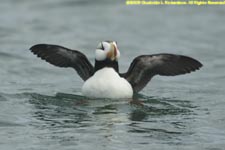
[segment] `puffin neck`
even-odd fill
[[[105,67],[109,67],[113,68],[116,72],[119,72],[118,62],[116,61],[112,61],[108,59],[107,59],[103,61],[99,61],[95,60],[95,72],[96,72],[101,69]]]

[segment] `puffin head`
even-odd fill
[[[103,41],[99,43],[96,49],[95,54],[95,59],[98,61],[118,61],[119,57],[120,57],[120,53],[118,47],[117,48],[117,43],[114,41]]]

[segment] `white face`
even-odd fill
[[[120,53],[118,48],[116,42],[112,41],[114,42],[108,42],[104,41],[99,43],[95,52],[95,59],[99,61],[102,61],[107,59],[107,58],[113,61],[114,60],[118,60],[119,56],[120,58]]]

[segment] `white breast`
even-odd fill
[[[121,78],[115,70],[111,68],[103,68],[95,73],[94,75],[85,82],[82,88],[82,92],[84,96],[98,98],[131,98],[133,95],[133,90],[128,81],[123,78]]]

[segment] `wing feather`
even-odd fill
[[[75,69],[79,75],[84,81],[86,80],[93,75],[94,71],[94,69],[92,65],[84,54],[76,50],[71,50],[67,48],[60,46],[56,45],[44,44],[39,44],[32,46],[30,49],[32,52],[42,59],[56,66],[61,67],[71,67]]]
[[[142,55],[135,58],[131,64],[127,72],[120,75],[126,79],[132,86],[134,91],[138,92],[144,88],[151,79],[152,77],[156,75],[169,76],[174,76],[189,73],[193,71],[195,71],[201,68],[202,64],[198,61],[190,57],[181,55],[170,54],[162,53],[163,54],[147,55]]]

